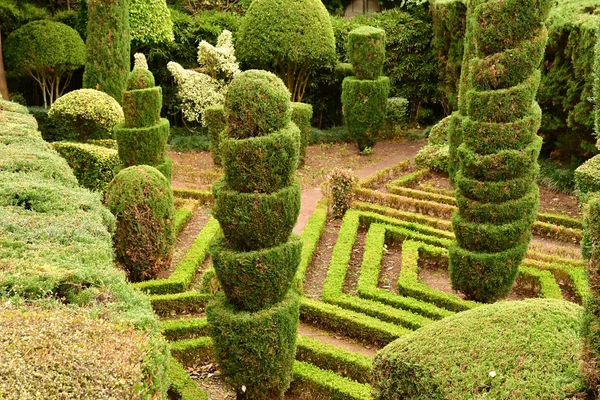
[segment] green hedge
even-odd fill
[[[254,250],[279,244],[287,240],[295,225],[299,214],[301,196],[300,183],[297,179],[293,184],[271,194],[251,193],[242,193],[231,190],[222,179],[213,184],[213,193],[215,200],[214,216],[219,221],[228,244],[234,248],[242,250]]]
[[[160,87],[152,87],[141,89],[123,91],[123,100],[122,105],[125,118],[125,128],[136,128],[152,126],[160,122],[160,113],[162,105],[162,92]]]
[[[140,165],[147,165],[156,166],[165,162],[166,145],[169,134],[170,125],[168,120],[162,119],[157,125],[137,128],[127,128],[123,125],[117,125],[115,128],[115,133],[119,146],[119,155],[125,166]]]
[[[383,66],[385,59],[385,31],[381,29],[368,26],[362,26],[350,31],[348,38],[348,58],[354,69],[354,74],[358,80],[374,80],[383,74]]]
[[[590,194],[600,191],[600,156],[595,156],[577,168],[574,173],[575,183],[575,193],[580,204],[585,204]]]
[[[101,315],[117,324],[131,324],[141,331],[143,354],[138,353],[130,365],[139,377],[138,384],[142,395],[153,397],[164,396],[167,388],[166,363],[168,352],[165,341],[159,334],[157,320],[153,314],[147,297],[134,290],[127,284],[124,274],[113,267],[111,235],[115,220],[102,205],[99,196],[79,187],[76,179],[65,161],[43,141],[33,118],[28,116],[25,108],[0,100],[0,144],[0,180],[5,193],[0,197],[11,202],[0,205],[0,242],[2,263],[13,267],[5,272],[0,280],[1,296],[6,300],[10,297],[12,303],[26,301],[34,307],[43,306],[45,312],[52,314],[63,303],[73,308],[68,315],[80,312],[93,319]],[[66,384],[79,393],[94,389],[107,389],[100,382],[106,378],[107,369],[102,370],[97,378],[69,383],[69,375],[73,369],[67,364],[59,362],[51,368],[55,373],[52,385]],[[35,387],[33,393],[46,393],[44,382],[34,375],[20,374],[18,380],[24,379]],[[32,349],[33,353],[21,348],[42,363],[47,354],[38,353],[40,349]],[[41,338],[42,330],[37,330],[30,336],[37,344]],[[20,383],[8,392],[22,393],[23,387]],[[80,347],[73,355],[85,357],[86,352]],[[93,345],[93,327],[85,342]],[[13,351],[21,347],[13,343]],[[81,330],[74,336],[81,339]],[[6,364],[14,361],[2,360]],[[102,342],[93,348],[100,348]],[[113,351],[107,348],[105,354]],[[113,395],[103,391],[103,395]]]
[[[298,312],[299,296],[293,291],[281,302],[272,307],[253,313],[238,311],[229,303],[223,295],[218,295],[216,299],[210,303],[206,310],[210,333],[214,341],[214,351],[225,380],[233,386],[237,393],[243,393],[241,386],[245,386],[245,395],[255,399],[267,399],[280,396],[288,389],[292,378],[292,369],[295,358],[299,311]]]
[[[208,106],[204,111],[203,116],[210,140],[210,149],[213,162],[216,166],[221,166],[222,162],[220,145],[221,141],[221,135],[227,124],[224,105]]]
[[[403,337],[382,350],[376,355],[373,366],[375,399],[461,399],[481,397],[523,399],[528,398],[561,399],[570,397],[584,389],[583,380],[579,372],[578,351],[580,347],[579,322],[581,307],[569,302],[549,299],[514,302],[502,302],[461,313],[430,325],[411,335]]]
[[[302,167],[304,164],[306,156],[306,147],[308,146],[311,127],[311,119],[313,115],[313,109],[312,105],[304,103],[294,102],[292,104],[292,114],[291,119],[300,130],[300,134],[301,134],[299,154],[298,167]]]
[[[290,288],[301,258],[302,242],[297,236],[293,236],[290,240],[275,246],[248,252],[239,252],[229,249],[223,238],[218,238],[211,244],[210,253],[214,269],[228,300],[241,310],[254,312],[271,306],[281,301]]]
[[[72,169],[79,182],[80,185],[88,189],[102,192],[122,167],[120,159],[116,150],[91,144],[68,142],[54,142],[53,147],[67,162]]]

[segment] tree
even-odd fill
[[[45,108],[51,105],[64,91],[70,81],[72,72],[81,67],[85,64],[85,45],[79,34],[75,30],[64,24],[47,20],[41,20],[28,23],[12,33],[6,40],[5,49],[7,65],[18,74],[30,76],[38,83],[43,94]]]
[[[83,80],[83,87],[102,91],[110,95],[121,104],[122,93],[126,88],[126,84],[130,63],[130,32],[128,10],[128,0],[88,0],[88,13],[89,17],[87,33],[87,60]]]
[[[535,182],[539,168],[537,162],[543,140],[537,134],[541,119],[541,111],[535,99],[541,76],[539,67],[544,55],[547,33],[544,24],[552,4],[551,0],[521,0],[487,1],[475,0],[469,6],[458,115],[450,123],[451,138],[458,169],[454,176],[458,209],[452,220],[456,241],[449,249],[449,268],[452,287],[463,292],[469,298],[477,301],[492,302],[510,294],[520,264],[526,253],[531,236],[530,227],[537,216],[539,197],[539,191]]]
[[[240,26],[236,54],[241,61],[255,68],[267,69],[273,71],[283,80],[291,94],[292,101],[301,103],[311,72],[320,67],[333,67],[336,58],[335,41],[329,14],[320,0],[254,0]]]

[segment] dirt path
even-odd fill
[[[377,350],[377,347],[366,346],[347,338],[341,337],[302,322],[299,323],[298,334],[304,336],[312,338],[324,343],[331,344],[355,353],[359,353],[370,357],[374,356]]]

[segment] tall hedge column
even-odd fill
[[[540,125],[541,111],[535,100],[540,80],[539,66],[543,57],[547,38],[544,22],[551,6],[550,0],[490,0],[470,8],[466,38],[472,52],[463,72],[469,75],[460,79],[468,84],[468,90],[463,91],[466,111],[461,121],[462,143],[456,148],[459,164],[455,177],[456,197],[459,209],[452,218],[456,241],[450,248],[450,275],[453,288],[461,291],[473,300],[491,302],[506,296],[511,292],[518,268],[526,253],[531,236],[530,228],[537,215],[539,198],[539,192],[535,181],[539,168],[537,160],[543,140],[536,134]]]
[[[265,71],[249,70],[237,75],[230,84],[226,96],[227,127],[224,132],[220,146],[225,177],[212,186],[215,202],[214,215],[221,225],[223,236],[214,239],[209,250],[215,270],[224,292],[206,308],[207,317],[217,359],[224,377],[236,390],[238,399],[269,399],[282,396],[291,383],[299,313],[299,296],[290,287],[300,261],[302,243],[298,236],[290,236],[297,219],[300,207],[300,185],[294,174],[297,166],[300,142],[300,130],[291,120],[290,94],[281,80],[274,75]]]
[[[83,87],[99,90],[105,92],[121,103],[122,94],[126,87],[126,83],[130,62],[130,40],[129,7],[128,0],[88,0],[88,12],[89,18],[86,43],[87,57],[83,79]]]
[[[170,125],[168,120],[160,117],[160,113],[162,105],[162,88],[155,85],[154,77],[145,65],[145,59],[136,54],[139,61],[127,78],[127,89],[123,94],[123,110],[126,122],[115,127],[115,133],[118,144],[119,156],[125,167],[136,165],[149,165],[155,167],[170,181],[171,177],[172,162],[166,155],[166,146],[169,134]]]
[[[385,30],[366,26],[362,26],[353,30],[349,33],[348,46],[348,57],[353,66],[355,75],[344,78],[342,86],[342,102],[347,126],[350,136],[357,144],[360,152],[368,148],[372,148],[375,144],[379,133],[384,127],[386,120],[386,109],[390,86],[389,78],[382,75],[385,56]]]

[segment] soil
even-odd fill
[[[401,244],[395,241],[388,244],[387,243],[382,260],[378,287],[388,290],[398,295],[398,289],[397,284],[401,269],[402,259]]]
[[[300,323],[298,331],[299,335],[306,336],[328,344],[331,344],[355,353],[359,353],[371,357],[373,357],[378,349],[376,346],[366,345],[358,341],[342,336],[336,335],[308,324],[301,322]]]
[[[545,188],[540,188],[540,204],[539,211],[540,213],[563,214],[575,218],[581,218],[582,216],[581,210],[575,197],[559,193],[555,193]]]
[[[338,233],[343,220],[337,219],[327,221],[312,260],[307,269],[303,290],[303,295],[306,297],[319,300],[321,297],[322,290],[329,266],[334,246],[337,240]]]
[[[343,292],[357,297],[357,286],[363,258],[367,230],[363,228],[359,228],[356,239],[347,268],[343,288]]]

